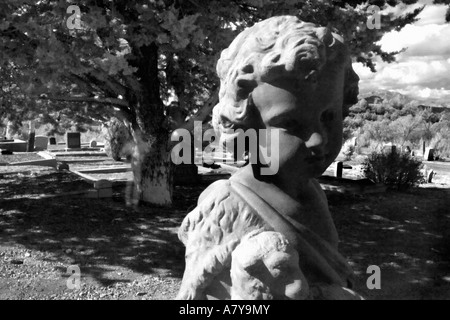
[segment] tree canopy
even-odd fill
[[[172,91],[177,97],[181,108],[192,112],[199,108],[217,87],[218,83],[215,73],[215,64],[220,53],[242,29],[270,16],[281,14],[294,14],[304,20],[336,28],[342,32],[348,41],[355,59],[374,69],[373,58],[378,55],[385,61],[393,61],[395,53],[384,52],[375,43],[385,33],[413,22],[420,9],[411,14],[393,19],[382,17],[381,29],[367,30],[366,22],[371,13],[366,9],[373,4],[382,7],[396,4],[401,1],[330,1],[312,0],[308,1],[254,0],[215,1],[205,0],[137,0],[133,1],[117,0],[86,0],[77,2],[48,0],[4,0],[0,5],[0,61],[2,88],[2,110],[0,116],[16,120],[35,117],[40,114],[49,121],[63,117],[78,117],[80,121],[94,118],[103,120],[112,106],[118,109],[132,122],[139,118],[136,108],[139,92],[151,91],[154,96],[151,100],[161,109],[159,114],[163,113],[162,101],[166,101]],[[71,4],[76,4],[80,15],[68,9]],[[409,4],[416,1],[402,1]]]
[[[0,4],[0,45],[1,117],[18,122],[39,118],[58,126],[68,119],[80,123],[96,120],[104,121],[119,113],[130,125],[136,145],[133,166],[134,178],[138,196],[145,201],[166,204],[171,202],[171,173],[168,149],[169,133],[174,127],[166,101],[173,95],[177,98],[181,112],[192,113],[206,105],[213,106],[212,99],[219,83],[214,69],[220,53],[242,29],[268,17],[284,14],[296,15],[303,20],[332,28],[344,36],[355,59],[375,71],[373,57],[378,56],[385,61],[393,61],[397,52],[384,52],[376,42],[387,32],[399,29],[415,21],[423,6],[402,16],[381,16],[381,24],[376,28],[369,28],[367,22],[375,16],[369,8],[372,4],[381,8],[401,2],[396,0],[349,0],[234,0],[228,1],[204,0],[81,0],[76,2],[59,0],[3,0]],[[402,0],[408,4],[417,0]]]

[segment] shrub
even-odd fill
[[[433,138],[430,143],[430,147],[434,149],[434,152],[435,160],[438,160],[440,158],[445,158],[450,156],[450,131],[449,129],[445,129],[438,132],[436,134]]]
[[[107,127],[107,133],[105,136],[105,152],[116,161],[120,160],[123,155],[127,158],[131,156],[134,143],[132,135],[127,126],[120,120],[116,118],[112,118]]]
[[[354,145],[350,143],[345,143],[343,149],[342,153],[344,156],[346,161],[352,160],[351,159],[355,151],[355,147]]]
[[[404,153],[400,151],[385,151],[383,152],[372,152],[366,159],[363,164],[363,170],[365,177],[376,183],[383,183],[390,187],[395,188],[399,190],[406,189],[419,183],[425,182],[421,170],[422,166],[422,162],[412,157],[407,153]]]

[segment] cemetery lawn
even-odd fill
[[[0,167],[0,293],[0,299],[173,299],[178,291],[184,267],[184,248],[176,234],[183,218],[195,206],[198,196],[210,182],[194,186],[179,186],[175,188],[173,208],[167,209],[145,205],[135,208],[126,205],[127,186],[114,187],[113,197],[109,199],[87,199],[68,194],[49,198],[41,195],[71,192],[90,187],[88,183],[72,173],[41,167],[23,168],[23,173],[8,174],[6,168],[17,171],[18,167]],[[405,192],[390,191],[385,193],[361,195],[328,194],[330,207],[341,239],[340,250],[356,271],[355,290],[368,299],[450,299],[450,183],[446,179]],[[371,265],[378,265],[381,271],[381,289],[368,290],[366,269]],[[70,275],[66,269],[76,264],[81,270],[81,288],[69,289],[67,285]],[[441,178],[450,173],[441,171]]]

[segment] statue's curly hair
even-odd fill
[[[282,76],[288,76],[311,81],[316,81],[318,73],[327,62],[331,62],[336,66],[345,65],[346,71],[344,87],[344,98],[343,113],[347,111],[349,106],[357,102],[358,90],[358,77],[352,68],[350,56],[342,38],[327,28],[304,22],[293,16],[278,16],[264,20],[245,30],[238,35],[227,49],[223,50],[217,65],[217,71],[220,81],[219,103],[213,109],[213,125],[218,135],[227,135],[228,129],[248,129],[251,116],[250,108],[251,92],[262,82],[270,82]]]

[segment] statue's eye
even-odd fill
[[[335,112],[330,110],[326,110],[321,114],[320,121],[325,123],[333,121],[335,118]]]
[[[296,130],[300,127],[299,123],[295,120],[291,118],[287,118],[277,121],[276,122],[273,126],[276,127],[290,131],[292,131]]]
[[[272,127],[278,128],[284,130],[292,132],[295,132],[299,130],[300,126],[300,124],[292,117],[285,115],[284,116],[275,118],[270,121],[269,120],[269,125]]]

